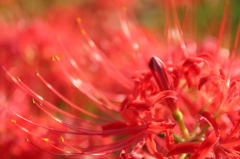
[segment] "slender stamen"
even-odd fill
[[[104,69],[108,72],[111,77],[122,85],[129,90],[131,90],[132,86],[132,85],[131,81],[122,74],[119,70],[115,69],[112,64],[105,55],[96,45],[90,37],[86,32],[82,23],[81,20],[80,21],[79,18],[77,20],[79,27],[81,31],[84,31],[84,35],[83,33],[82,35],[86,41],[88,45],[91,50],[92,54],[97,62],[101,65],[102,65]],[[116,78],[117,77],[119,78]]]
[[[56,62],[61,70],[64,74],[72,83],[77,89],[83,93],[88,97],[94,102],[97,104],[98,108],[99,108],[110,117],[116,120],[120,120],[115,116],[114,116],[112,112],[108,112],[111,111],[115,111],[115,112],[117,111],[103,103],[95,97],[88,91],[85,88],[81,80],[81,79],[73,77],[61,64],[62,63]]]
[[[43,111],[52,118],[56,121],[63,125],[76,131],[79,131],[77,132],[64,131],[48,127],[35,123],[34,122],[27,119],[16,113],[10,109],[9,110],[14,114],[25,121],[31,124],[47,129],[53,131],[64,133],[74,134],[79,135],[122,135],[137,132],[143,131],[148,128],[147,127],[146,125],[132,127],[119,129],[107,130],[98,130],[88,129],[78,126],[70,124],[59,119],[55,117],[49,113],[43,108],[42,107],[42,111]],[[11,120],[11,122],[15,124],[25,131],[28,129],[24,128],[18,124],[17,123],[15,120]]]
[[[90,80],[81,72],[81,68],[79,67],[77,63],[73,58],[65,46],[62,42],[60,37],[59,36],[58,40],[65,53],[64,54],[67,60],[66,61],[70,63],[73,68],[74,68],[77,73],[77,77],[80,79],[82,79],[86,81],[89,86],[90,86],[92,87],[87,90],[90,92],[96,91],[95,92],[96,94],[106,102],[109,106],[113,108],[114,106],[103,94],[96,90],[92,84],[90,84]],[[60,60],[60,57],[58,56],[52,56],[52,57],[54,60],[51,61],[55,61],[55,59],[58,61]],[[78,17],[77,21],[82,21],[81,20],[81,19],[79,20],[79,19]]]
[[[178,18],[176,10],[176,8],[174,0],[170,0],[172,5],[173,18],[175,26],[180,36],[180,46],[183,52],[184,57],[188,57],[188,54],[185,42],[184,41],[183,32],[182,32],[180,24]]]
[[[98,116],[87,111],[86,111],[80,107],[74,104],[69,100],[61,94],[50,85],[40,74],[41,73],[37,73],[37,75],[41,81],[59,97],[72,107],[81,112],[94,118],[99,119],[105,121],[110,121],[108,120],[107,120],[104,118]]]
[[[138,62],[143,60],[139,50],[139,45],[136,39],[133,35],[133,32],[129,24],[128,20],[126,16],[126,11],[127,9],[125,7],[121,8],[119,1],[120,0],[116,0],[118,13],[119,13],[120,22],[121,24],[122,30],[127,39],[128,39],[130,44],[132,44],[132,47],[134,51],[134,54],[136,58],[136,64],[139,65],[141,64]]]
[[[225,0],[223,15],[222,20],[221,22],[219,31],[218,36],[218,50],[217,50],[218,52],[221,45],[225,29],[227,22],[227,18],[229,7],[229,0]]]

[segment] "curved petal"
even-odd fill
[[[219,138],[215,132],[212,132],[202,143],[199,147],[197,151],[190,159],[204,159],[212,149],[217,142],[218,142]]]
[[[155,95],[154,100],[154,104],[155,104],[161,100],[167,98],[177,99],[176,92],[171,90],[165,90],[167,91],[163,91]]]
[[[148,104],[143,101],[137,100],[133,100],[129,102],[125,105],[127,105],[126,108],[127,110],[138,111],[150,111],[151,107],[152,106]]]
[[[167,156],[171,156],[181,154],[187,153],[188,154],[194,154],[197,150],[200,145],[199,143],[192,143],[188,142],[186,143],[181,143],[176,145],[171,149],[167,155]]]
[[[157,134],[161,133],[162,132],[167,130],[172,129],[174,128],[176,124],[174,123],[166,122],[162,121],[164,122],[153,122],[149,123],[148,127],[146,131],[146,133]]]
[[[218,138],[220,133],[217,122],[215,120],[213,115],[206,111],[204,111],[199,115],[201,116],[200,119],[201,121],[201,117],[205,118],[208,123],[213,127]]]
[[[203,85],[204,85],[208,82],[212,81],[212,80],[216,79],[220,81],[224,81],[223,80],[221,77],[221,76],[215,74],[211,74],[207,76],[200,79],[198,87],[199,91],[201,89]]]
[[[159,159],[163,159],[163,155],[157,151],[156,144],[154,140],[155,135],[151,134],[147,134],[146,137],[146,145],[149,152],[157,158]]]

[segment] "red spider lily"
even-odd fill
[[[188,158],[192,159],[211,158],[240,158],[239,139],[239,107],[240,101],[238,61],[236,54],[240,29],[238,24],[238,29],[231,53],[227,55],[227,50],[221,47],[224,29],[226,25],[226,18],[228,3],[226,3],[221,24],[219,30],[219,35],[217,39],[207,39],[201,44],[193,42],[186,42],[182,32],[177,14],[176,1],[171,1],[168,7],[172,9],[173,23],[173,29],[180,37],[170,35],[174,43],[170,46],[159,45],[159,51],[164,53],[154,53],[154,40],[146,37],[140,26],[128,19],[126,10],[121,10],[121,3],[116,3],[116,8],[119,19],[119,23],[113,23],[113,26],[108,26],[109,30],[95,35],[89,35],[89,31],[81,18],[77,19],[81,48],[77,51],[70,48],[78,48],[70,41],[77,41],[75,35],[67,42],[63,41],[65,37],[68,41],[68,36],[57,39],[64,53],[60,55],[54,54],[50,58],[60,71],[56,77],[65,77],[74,87],[67,85],[66,89],[75,89],[82,93],[78,100],[85,99],[84,104],[79,106],[76,100],[71,100],[75,93],[65,93],[40,71],[35,74],[43,84],[53,92],[54,99],[59,99],[63,105],[63,109],[46,94],[41,94],[23,79],[15,77],[15,73],[3,67],[4,72],[23,90],[32,98],[32,105],[37,107],[49,117],[54,124],[41,122],[40,118],[31,119],[25,114],[18,113],[10,108],[9,111],[17,117],[11,120],[13,124],[27,134],[26,141],[31,145],[41,150],[55,155],[68,156],[90,155],[96,158],[116,158],[115,152],[120,153],[117,158]],[[49,133],[41,134],[31,127],[36,127],[47,131]],[[133,52],[132,56],[118,53]],[[98,29],[104,30],[104,25],[98,25]],[[171,30],[168,24],[166,30]],[[110,19],[115,16],[109,15]],[[125,62],[130,64],[124,66]],[[123,30],[118,31],[119,27]]]
[[[34,71],[34,72],[43,64],[49,68],[41,70],[43,74],[48,74],[50,70],[54,69],[51,64],[50,57],[57,49],[58,43],[55,37],[48,36],[49,32],[53,33],[53,28],[48,26],[45,22],[35,19],[35,21],[29,24],[25,24],[22,27],[21,20],[13,23],[8,23],[5,21],[1,21],[1,30],[0,47],[1,51],[0,58],[0,63],[10,70],[10,72],[20,75],[31,87],[46,93],[46,94],[51,93],[46,89],[40,87],[39,82],[33,79],[35,75],[29,75],[29,72]],[[15,119],[7,108],[22,115],[28,116],[30,121],[31,120],[38,118],[41,122],[47,125],[52,125],[50,121],[46,120],[44,116],[40,113],[38,109],[33,108],[29,101],[29,99],[24,92],[17,87],[4,76],[5,73],[1,68],[0,73],[0,83],[1,81],[0,90],[1,97],[0,100],[1,124],[0,132],[1,136],[0,138],[1,142],[1,158],[32,158],[37,154],[39,155],[33,158],[51,158],[53,156],[37,149],[32,149],[32,145],[26,144],[25,138],[26,134],[25,132],[14,133],[15,127],[9,124],[9,120],[15,121]],[[54,133],[50,133],[45,130],[36,130],[34,126],[28,125],[20,120],[18,120],[18,124],[23,124],[25,130],[38,132],[47,136],[53,136]],[[59,82],[55,82],[55,86],[61,89],[66,88],[68,85],[63,86],[60,81],[64,81],[64,79],[60,79]],[[56,72],[47,77],[48,80],[52,80],[58,73],[56,70]],[[59,100],[50,94],[48,100],[57,101]],[[66,89],[65,93],[70,95],[75,92],[70,88],[68,92]]]

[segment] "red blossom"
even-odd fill
[[[164,36],[159,39],[163,42],[156,42],[154,35],[137,23],[132,16],[135,7],[143,7],[139,1],[109,1],[93,1],[90,8],[82,8],[83,19],[77,17],[77,24],[72,19],[79,13],[77,8],[69,6],[64,8],[70,12],[62,17],[58,16],[62,11],[53,10],[44,22],[40,20],[12,32],[8,30],[9,23],[2,27],[4,39],[0,38],[0,49],[5,53],[0,55],[2,68],[0,72],[8,77],[0,79],[5,84],[0,86],[0,110],[4,117],[3,122],[5,126],[0,129],[1,134],[17,129],[16,137],[27,140],[21,150],[29,152],[30,147],[34,147],[44,152],[65,157],[79,157],[91,156],[95,158],[114,158],[125,159],[157,158],[161,159],[170,158],[174,159],[235,158],[240,158],[240,85],[239,58],[236,53],[240,31],[240,22],[237,31],[232,51],[222,47],[224,31],[227,23],[228,0],[225,4],[217,38],[208,38],[200,44],[195,36],[191,40],[186,40],[190,31],[186,30],[189,18],[188,12],[192,11],[197,3],[186,0],[181,2],[173,1],[162,1],[166,12]],[[181,6],[186,6],[186,14],[182,25],[177,13]],[[17,142],[5,139],[3,143],[6,148]],[[20,155],[15,147],[12,155],[29,157],[27,154]],[[61,35],[54,38],[56,29]],[[20,59],[11,61],[12,56]],[[23,72],[19,71],[26,67],[30,67]],[[1,153],[0,156],[6,157],[6,153]],[[9,119],[13,125],[9,126]],[[6,104],[6,108],[1,107]]]

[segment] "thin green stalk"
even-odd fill
[[[183,138],[176,133],[173,132],[173,135],[175,143],[181,143],[185,141]]]
[[[207,130],[208,129],[210,125],[209,124],[205,125],[205,126],[198,135],[199,136],[203,135]]]
[[[183,138],[187,140],[188,138],[189,140],[189,132],[183,120],[183,118],[182,113],[178,110],[176,110],[173,114],[175,120],[177,121],[183,136]]]
[[[190,138],[192,138],[196,136],[197,130],[199,127],[200,123],[198,122],[197,122],[192,132],[191,133]]]

